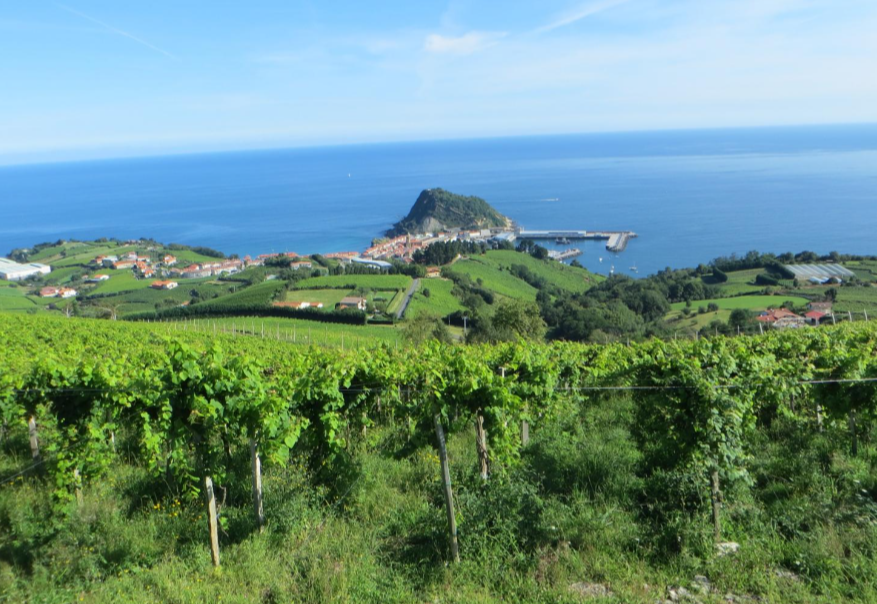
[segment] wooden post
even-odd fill
[[[254,515],[260,532],[263,532],[265,520],[263,506],[262,482],[261,473],[261,461],[256,440],[251,438],[250,443],[252,478],[252,490],[254,510]]]
[[[851,311],[848,310],[848,315],[850,323],[851,321],[852,323],[853,319]]]
[[[816,411],[816,415],[817,429],[819,433],[823,433],[824,429],[823,425],[822,408],[821,404],[817,403],[815,411]]]
[[[448,458],[443,428],[440,417],[437,413],[434,417],[434,423],[438,444],[441,467],[443,488],[444,492],[449,529],[451,554],[454,562],[459,563],[460,559],[456,523],[453,500],[453,495],[450,476]]]
[[[77,503],[80,507],[83,503],[82,484],[81,476],[79,468],[75,468],[73,473],[74,477],[74,481],[75,495]]]
[[[110,442],[112,451],[115,455],[116,451],[116,446],[115,431],[111,429],[110,434]]]
[[[716,543],[720,542],[721,536],[720,513],[720,504],[719,476],[717,468],[712,470],[711,477],[711,490],[712,510],[714,529],[714,535]]]
[[[488,478],[489,472],[489,466],[487,444],[486,433],[483,425],[484,419],[482,410],[478,409],[476,412],[475,426],[476,432],[476,445],[480,469],[480,476],[485,482]]]
[[[264,321],[262,321],[261,324],[261,336],[263,340],[265,336],[264,327]]]
[[[857,425],[857,413],[854,409],[849,412],[848,420],[851,439],[851,457],[858,457],[858,448]]]
[[[205,495],[208,508],[208,523],[210,536],[211,556],[214,567],[220,567],[219,539],[218,534],[218,523],[215,497],[213,485],[211,478],[207,475],[204,480],[205,486]]]
[[[39,447],[37,428],[34,416],[30,416],[28,420],[29,437],[33,463],[40,462],[41,458]]]

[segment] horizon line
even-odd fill
[[[876,122],[828,122],[791,124],[732,126],[647,128],[643,129],[595,130],[559,133],[555,132],[464,137],[456,136],[433,138],[406,138],[344,143],[262,143],[257,146],[245,146],[197,150],[188,150],[109,155],[100,155],[93,157],[47,160],[40,159],[6,162],[0,159],[0,170],[7,168],[46,166],[53,165],[154,159],[210,155],[225,155],[295,150],[348,148],[372,146],[487,141],[495,140],[557,137],[623,135],[630,134],[708,132],[712,131],[721,132],[727,131],[817,128],[877,126]],[[83,148],[72,148],[61,152],[78,153],[88,153],[88,147]],[[34,156],[52,153],[52,150],[42,150],[29,153]]]

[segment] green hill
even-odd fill
[[[511,221],[489,205],[485,200],[478,197],[459,195],[439,188],[423,190],[407,216],[386,232],[388,236],[393,237],[411,233],[419,233],[434,232],[452,229],[466,229],[500,227],[508,225]]]

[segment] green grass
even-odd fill
[[[26,290],[21,287],[9,287],[6,282],[0,281],[0,310],[5,311],[23,311],[39,308],[34,302],[26,296]]]
[[[140,279],[136,277],[131,269],[116,270],[112,269],[102,269],[94,272],[97,274],[105,274],[109,275],[110,279],[100,283],[88,293],[92,294],[105,294],[148,289],[153,281],[158,278]]]
[[[324,310],[332,310],[345,296],[349,295],[349,291],[342,289],[297,289],[286,292],[285,300],[292,301],[320,302],[324,304]]]
[[[524,265],[532,272],[558,288],[577,293],[585,291],[606,278],[591,273],[585,269],[574,267],[552,260],[538,260],[530,255],[508,250],[491,250],[486,252],[484,256],[475,256],[476,259],[498,268],[508,269],[514,265]]]
[[[865,310],[871,316],[877,317],[877,287],[870,286],[858,287],[847,287],[835,287],[838,293],[837,299],[834,308],[836,312],[845,312],[850,311],[854,313],[861,313]]]
[[[538,290],[504,270],[489,262],[479,257],[474,257],[470,259],[458,261],[449,268],[454,272],[466,274],[476,283],[480,281],[483,287],[507,297],[522,300],[535,301]]]
[[[710,300],[693,301],[691,304],[692,309],[696,311],[699,306],[707,307],[709,304],[714,303],[721,309],[728,310],[738,309],[757,310],[764,310],[772,307],[776,308],[781,306],[785,301],[790,301],[794,302],[796,306],[806,306],[809,300],[801,297],[780,295],[772,296],[757,295],[753,296],[743,296],[728,298],[722,298]],[[683,302],[671,304],[671,309],[675,311],[679,311],[687,305]]]
[[[230,333],[233,327],[238,331],[248,335],[240,337],[261,337],[263,324],[267,338],[277,339],[291,344],[304,345],[312,344],[316,346],[339,347],[344,343],[345,348],[365,348],[376,342],[394,343],[402,338],[400,329],[394,326],[374,325],[354,325],[295,319],[267,317],[225,317],[215,318],[196,319],[193,324],[196,331],[212,334],[215,323],[218,332]]]
[[[337,275],[308,278],[298,282],[298,287],[303,289],[326,288],[354,289],[359,287],[363,287],[375,290],[396,290],[409,288],[412,282],[411,277],[404,275],[393,274],[395,275]]]
[[[443,317],[463,308],[460,302],[451,292],[454,286],[453,282],[448,279],[422,279],[420,289],[412,298],[406,313],[406,318],[413,318],[423,313]],[[428,298],[424,295],[424,290],[429,290],[430,294]]]
[[[718,557],[711,553],[707,501],[694,500],[688,514],[671,498],[642,505],[643,492],[656,486],[638,474],[639,453],[632,437],[632,402],[626,397],[611,395],[597,403],[571,400],[570,409],[550,420],[533,421],[530,443],[517,465],[483,483],[477,476],[473,430],[454,431],[447,440],[461,548],[461,564],[447,564],[447,537],[437,457],[430,443],[407,442],[404,426],[374,425],[364,439],[357,433],[339,462],[311,469],[297,450],[286,467],[265,463],[263,483],[267,524],[263,535],[253,530],[247,474],[231,474],[223,485],[228,495],[222,508],[221,571],[211,569],[202,501],[181,496],[173,484],[151,474],[137,461],[134,436],[119,430],[120,455],[107,479],[85,488],[83,507],[53,518],[49,505],[51,487],[40,476],[25,475],[0,489],[0,591],[9,602],[85,602],[89,604],[336,602],[486,604],[509,602],[577,604],[587,602],[650,604],[668,600],[669,588],[691,587],[695,575],[707,576],[716,593],[696,600],[716,604],[729,594],[752,601],[805,604],[866,603],[877,601],[877,565],[872,490],[877,481],[874,443],[866,442],[858,460],[847,455],[844,427],[829,425],[823,436],[776,418],[772,428],[755,430],[748,467],[754,481],[751,489],[725,491],[722,513],[726,538],[742,545],[737,556]],[[0,475],[9,476],[28,463],[26,426],[16,424],[0,455]],[[614,596],[587,600],[570,592],[577,582],[608,585]],[[247,451],[235,444],[232,453],[246,467]]]

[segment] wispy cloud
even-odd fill
[[[505,32],[491,32],[473,31],[458,37],[449,37],[436,34],[427,35],[424,44],[424,50],[431,53],[467,55],[488,48],[497,44],[499,40],[507,35]]]
[[[534,33],[543,33],[567,26],[584,19],[629,2],[631,0],[603,0],[601,1],[588,3],[558,17],[552,22],[534,30]]]
[[[113,33],[130,39],[144,46],[162,54],[177,61],[177,57],[171,53],[148,42],[130,33],[115,27],[109,24],[70,7],[60,4],[55,4],[56,7],[90,21]]]

